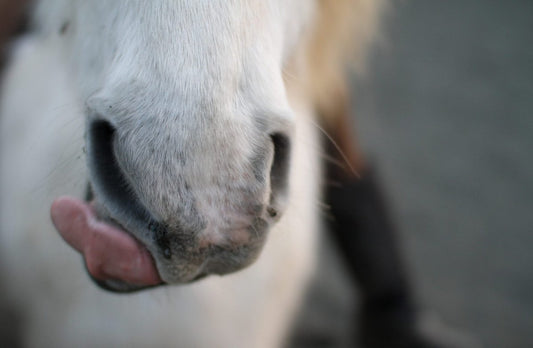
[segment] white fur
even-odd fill
[[[312,269],[317,226],[317,206],[320,171],[317,156],[318,145],[314,128],[308,120],[314,116],[307,100],[289,96],[282,80],[282,71],[312,14],[313,2],[306,0],[239,1],[235,0],[145,1],[81,1],[51,0],[42,2],[35,13],[39,32],[19,43],[4,81],[1,103],[0,261],[10,296],[22,310],[25,318],[25,345],[32,347],[274,347],[282,345]],[[181,135],[170,138],[153,138],[160,157],[178,148],[186,149],[191,157],[205,159],[183,169],[191,185],[200,189],[216,171],[229,177],[247,171],[245,160],[261,137],[254,125],[258,121],[270,131],[282,130],[292,134],[293,147],[289,203],[283,217],[271,230],[265,247],[256,263],[243,271],[222,277],[213,276],[192,285],[170,286],[132,295],[114,295],[96,288],[84,273],[80,256],[64,244],[51,225],[47,214],[52,199],[64,193],[81,197],[88,178],[83,151],[84,125],[93,114],[101,115],[118,127],[136,129],[135,125],[148,119],[161,131]],[[167,169],[151,176],[142,176],[143,166],[158,166],[157,160],[145,155],[135,141],[144,142],[149,133],[138,133],[140,137],[131,137],[122,145],[131,151],[129,162],[139,175],[139,187],[150,187],[149,192],[141,192],[145,204],[164,218],[184,202],[176,199],[160,201],[156,191],[178,192]],[[197,199],[214,226],[226,207],[206,204],[201,195]],[[216,190],[208,194],[235,199],[231,192]],[[65,20],[71,23],[65,37],[57,33]],[[211,239],[222,238],[218,229],[204,232]],[[114,23],[110,28],[98,23]],[[112,114],[108,111],[109,104],[115,108]]]

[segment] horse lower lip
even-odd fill
[[[144,246],[143,246],[126,232],[112,225],[98,220],[93,208],[89,204],[70,197],[60,197],[53,202],[51,209],[52,220],[58,231],[66,242],[83,255],[88,269],[92,276],[98,279],[117,279],[129,283],[139,285],[154,285],[162,283],[153,259]]]

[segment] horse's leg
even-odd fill
[[[347,94],[339,93],[339,98],[334,115],[327,115],[331,121],[328,132],[339,148],[327,140],[326,149],[329,160],[326,167],[326,202],[330,207],[331,216],[328,222],[330,230],[348,267],[349,272],[359,287],[362,306],[359,311],[359,336],[365,347],[434,347],[423,339],[416,329],[417,312],[406,270],[398,246],[395,226],[392,221],[374,168],[366,164],[356,145],[356,140],[350,129],[350,109]]]

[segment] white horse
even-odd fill
[[[312,271],[318,229],[320,177],[320,144],[317,140],[318,111],[326,115],[344,89],[342,74],[349,52],[360,53],[373,32],[380,2],[373,0],[195,0],[119,1],[43,0],[36,5],[33,18],[34,31],[16,44],[4,81],[1,103],[0,256],[6,292],[24,315],[24,345],[32,347],[273,347],[282,346]],[[80,256],[64,244],[49,220],[49,205],[61,195],[83,197],[88,183],[94,196],[88,204],[68,197],[57,200],[53,212],[56,225],[81,226],[94,238],[121,235],[131,247],[136,262],[152,262],[157,274],[147,273],[154,285],[162,281],[171,285],[127,295],[118,295],[96,288],[82,268]],[[94,255],[103,252],[90,241],[73,241],[84,255],[88,269],[101,285],[112,290],[131,290],[149,282],[142,275],[128,283],[105,278],[111,272]],[[212,274],[201,281],[185,284]]]

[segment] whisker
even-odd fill
[[[251,227],[254,232],[254,237],[257,237],[255,238],[259,237],[259,233],[253,224],[252,223]]]
[[[346,169],[344,168],[346,168],[343,162],[332,156],[326,153],[323,152],[318,155],[322,158],[327,162],[340,168]]]
[[[322,201],[319,200],[317,203],[318,206],[321,210],[326,211],[330,211],[331,209],[331,205],[327,204],[326,202]]]
[[[330,136],[326,130],[322,128],[319,124],[310,119],[308,121],[321,131],[331,143],[335,148],[341,156],[346,164],[349,168],[352,173],[360,180],[361,176],[350,163],[347,157],[340,147],[333,138],[333,137]]]
[[[282,69],[282,75],[288,79],[294,81],[299,81],[299,78],[295,75],[289,72],[285,69]]]

